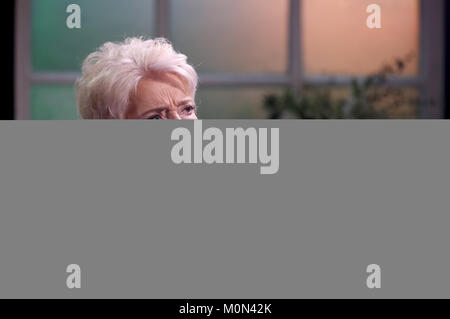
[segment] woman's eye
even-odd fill
[[[161,118],[161,116],[159,115],[156,115],[152,116],[146,119],[151,120],[160,120]]]
[[[196,109],[192,106],[187,106],[184,108],[184,112],[188,113],[189,114],[191,113]]]

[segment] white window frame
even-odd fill
[[[444,0],[420,0],[420,52],[419,75],[415,77],[389,77],[389,84],[393,85],[417,88],[420,92],[421,100],[419,111],[419,118],[444,118],[444,50],[443,46],[444,24]],[[301,0],[289,0],[288,67],[286,74],[230,74],[224,73],[199,75],[201,87],[246,87],[271,86],[291,87],[299,90],[305,85],[314,85],[319,86],[331,84],[346,85],[353,79],[349,76],[308,76],[303,73],[301,40]],[[15,119],[20,120],[30,120],[30,89],[33,84],[65,84],[73,85],[80,74],[75,72],[32,72],[31,65],[31,0],[16,0],[15,85]],[[170,0],[156,0],[156,28],[158,36],[170,37]]]

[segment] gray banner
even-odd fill
[[[182,125],[193,131],[193,121],[37,121],[37,122],[0,122],[0,298],[450,298],[450,123],[443,121],[203,121],[203,128],[278,127],[280,136],[279,171],[272,175],[261,175],[259,164],[174,164],[171,159],[171,132]],[[366,267],[374,263],[381,267],[381,289],[368,289]],[[66,267],[77,263],[81,269],[81,289],[68,289]]]

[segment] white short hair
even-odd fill
[[[192,66],[187,63],[187,57],[175,51],[168,40],[161,38],[146,40],[142,38],[127,38],[123,42],[117,43],[108,42],[103,45],[95,52],[90,54],[85,60],[82,67],[82,77],[76,82],[76,94],[79,113],[83,119],[106,119],[123,118],[130,101],[132,94],[136,91],[139,81],[143,78],[162,73],[173,73],[181,79],[186,90],[194,99],[198,81],[197,73]]]

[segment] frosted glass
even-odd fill
[[[31,89],[31,120],[70,120],[79,118],[77,108],[74,88],[70,86],[56,85],[34,85]]]
[[[267,119],[268,113],[264,108],[264,97],[268,94],[280,94],[283,90],[279,88],[208,88],[206,89],[201,89],[197,95],[196,99],[198,107],[198,115],[200,119]]]
[[[419,0],[381,0],[375,1],[381,6],[382,12],[381,17],[382,29],[369,29],[365,23],[369,14],[365,12],[368,5],[375,2],[372,0],[302,0],[302,40],[304,68],[308,74],[340,74],[361,75],[370,73],[377,70],[386,62],[391,62],[398,57],[404,57],[411,53],[416,57],[406,65],[405,75],[417,75],[418,71],[419,31]]]
[[[69,29],[66,25],[66,20],[69,15],[66,11],[67,6],[74,2],[70,0],[32,0],[32,65],[34,70],[41,71],[79,71],[85,57],[106,41],[119,41],[130,36],[140,36],[153,37],[155,28],[154,5],[154,0],[135,0],[131,1],[115,0],[79,0],[74,3],[81,6],[81,29]]]
[[[203,72],[248,73],[280,73],[285,72],[287,67],[288,5],[288,0],[242,0],[238,1],[220,0],[171,0],[171,37],[177,49],[187,55],[198,71]]]

